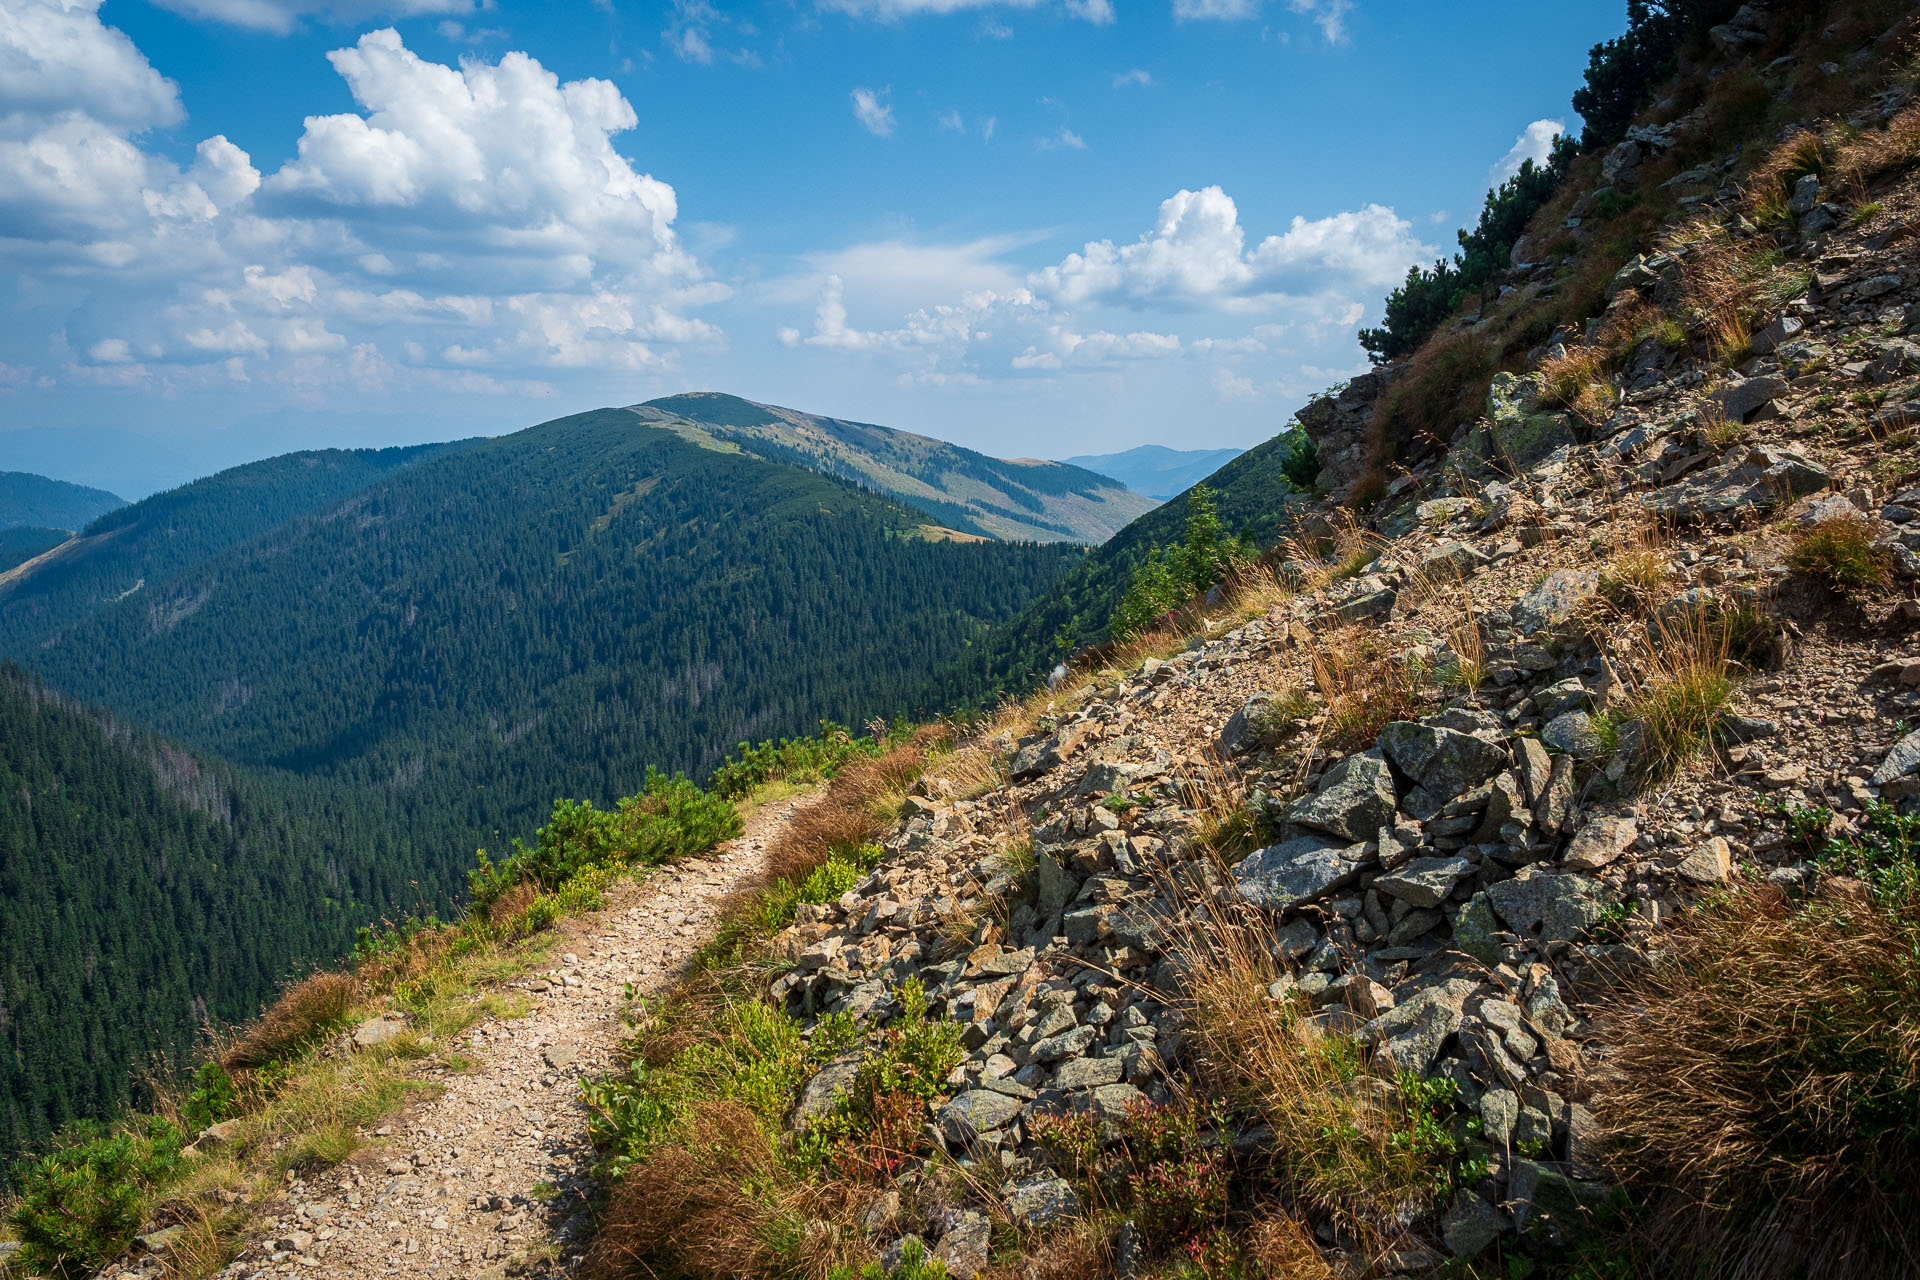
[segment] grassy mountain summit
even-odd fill
[[[125,505],[124,500],[109,492],[25,472],[0,471],[0,530],[23,526],[72,530],[80,528],[99,516]]]
[[[878,491],[930,515],[943,527],[1000,540],[1101,543],[1156,504],[1105,475],[1052,461],[998,459],[936,439],[876,425],[815,415],[714,392],[695,392],[658,399],[630,408],[641,419],[711,447],[733,447],[772,461],[789,463]]]

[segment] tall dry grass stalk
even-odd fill
[[[322,972],[311,975],[289,987],[240,1040],[226,1049],[220,1060],[228,1070],[261,1066],[271,1061],[286,1058],[318,1036],[343,1024],[360,991],[360,983],[353,974]]]
[[[1611,1134],[1616,1172],[1654,1191],[1649,1241],[1658,1273],[1716,1280],[1781,1280],[1805,1276],[1852,1280],[1920,1273],[1920,923],[1920,900],[1869,904],[1857,897],[1795,905],[1776,887],[1765,886],[1716,899],[1686,916],[1662,941],[1667,957],[1656,969],[1613,990],[1596,1014],[1599,1039],[1614,1047],[1594,1106]]]
[[[1191,1063],[1203,1082],[1274,1130],[1283,1188],[1296,1205],[1327,1216],[1373,1251],[1388,1248],[1402,1235],[1403,1224],[1432,1202],[1443,1166],[1406,1139],[1415,1119],[1396,1085],[1371,1073],[1363,1050],[1349,1041],[1323,1033],[1291,1003],[1274,999],[1268,991],[1285,970],[1273,951],[1275,928],[1270,916],[1226,894],[1209,894],[1203,883],[1231,884],[1230,872],[1218,862],[1211,877],[1162,874],[1163,892],[1184,905],[1183,926],[1169,949],[1180,972],[1180,1006],[1189,1023]]]
[[[1308,655],[1315,683],[1328,709],[1318,744],[1339,752],[1360,749],[1370,745],[1389,721],[1412,718],[1417,710],[1417,676],[1398,661],[1390,643],[1379,633],[1360,626],[1348,626],[1313,636]]]
[[[1665,618],[1649,618],[1636,654],[1626,665],[1641,673],[1629,696],[1624,718],[1640,726],[1647,761],[1655,770],[1670,774],[1701,750],[1731,701],[1735,671],[1728,620],[1717,611],[1687,610]]]

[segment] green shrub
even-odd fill
[[[1304,491],[1311,491],[1317,481],[1320,468],[1316,443],[1304,432],[1296,429],[1294,439],[1281,466],[1282,473],[1295,487]]]
[[[1145,633],[1167,614],[1181,607],[1190,598],[1206,591],[1229,575],[1250,553],[1241,540],[1225,532],[1218,515],[1215,492],[1203,482],[1187,492],[1188,517],[1180,545],[1151,548],[1135,574],[1128,592],[1109,620],[1109,634],[1115,639],[1126,639]]]
[[[58,1149],[35,1160],[25,1160],[16,1165],[12,1178],[19,1193],[6,1218],[23,1246],[22,1259],[30,1269],[63,1279],[94,1273],[125,1249],[146,1217],[154,1189],[180,1173],[184,1138],[177,1126],[159,1117],[148,1117],[144,1131],[108,1132],[91,1123],[75,1130]]]
[[[208,1061],[194,1073],[194,1085],[182,1108],[182,1119],[189,1132],[196,1132],[236,1114],[238,1107],[238,1095],[231,1076],[219,1061]]]
[[[1819,522],[1799,533],[1788,555],[1788,563],[1795,569],[1819,580],[1835,590],[1844,591],[1885,584],[1890,578],[1892,563],[1890,552],[1874,543],[1878,530],[1871,520],[1861,515],[1840,515]]]
[[[760,786],[777,779],[806,784],[830,777],[850,758],[876,756],[887,743],[875,737],[855,737],[845,727],[824,720],[817,736],[764,741],[757,745],[741,742],[734,753],[709,777],[708,787],[713,795],[732,801],[744,798]]]
[[[903,1246],[901,1263],[890,1273],[877,1262],[868,1263],[857,1275],[848,1267],[838,1266],[829,1271],[829,1280],[948,1280],[949,1273],[941,1261],[927,1257],[924,1247],[918,1240],[910,1240]]]

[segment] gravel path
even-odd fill
[[[722,899],[761,867],[768,843],[793,812],[812,800],[803,796],[768,805],[754,814],[744,834],[709,856],[657,870],[641,882],[622,882],[601,911],[563,921],[554,954],[560,966],[508,984],[534,1001],[527,1016],[478,1023],[462,1036],[456,1051],[476,1063],[469,1071],[449,1077],[444,1094],[382,1124],[357,1156],[307,1183],[291,1183],[280,1217],[227,1273],[236,1278],[284,1274],[355,1280],[386,1276],[491,1277],[513,1274],[569,1275],[577,1258],[568,1246],[583,1237],[591,1160],[580,1081],[613,1069],[629,982],[638,993],[662,988],[710,934]]]

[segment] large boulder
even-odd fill
[[[1588,877],[1570,873],[1546,873],[1496,882],[1484,891],[1487,901],[1502,920],[1518,935],[1534,938],[1543,943],[1572,941],[1603,918],[1615,900],[1606,886]]]
[[[1379,751],[1404,776],[1422,791],[1427,809],[1435,812],[1453,799],[1508,768],[1509,755],[1505,747],[1478,736],[1428,723],[1398,721],[1387,724],[1379,738]]]
[[[1545,380],[1536,374],[1518,376],[1505,372],[1494,375],[1487,402],[1488,429],[1495,448],[1515,469],[1522,469],[1545,458],[1556,449],[1576,442],[1569,418],[1565,414],[1543,410],[1541,406]]]
[[[1656,516],[1683,522],[1697,522],[1726,519],[1748,511],[1767,511],[1828,487],[1831,482],[1830,472],[1795,449],[1771,446],[1758,446],[1746,451],[1738,450],[1723,464],[1691,474],[1685,481],[1658,490],[1642,499],[1645,509]]]
[[[1416,908],[1431,909],[1445,902],[1456,884],[1473,872],[1473,864],[1460,857],[1415,858],[1399,870],[1376,877],[1373,887],[1380,892],[1403,901]]]
[[[1718,407],[1727,419],[1742,423],[1765,405],[1785,394],[1789,388],[1785,380],[1775,376],[1768,375],[1748,378],[1731,378],[1708,397],[1708,401]]]
[[[974,1141],[979,1135],[1001,1128],[1013,1120],[1021,1111],[1023,1104],[1020,1099],[988,1089],[974,1089],[959,1094],[940,1109],[938,1120],[940,1131],[950,1144],[965,1144]]]
[[[1269,910],[1285,910],[1317,899],[1356,880],[1363,866],[1364,843],[1343,844],[1314,836],[1304,836],[1251,853],[1233,868],[1236,891],[1247,901]]]
[[[1297,825],[1354,841],[1366,841],[1393,818],[1396,806],[1396,795],[1390,769],[1378,749],[1349,756],[1328,770],[1313,794],[1297,800],[1284,811],[1287,820]]]

